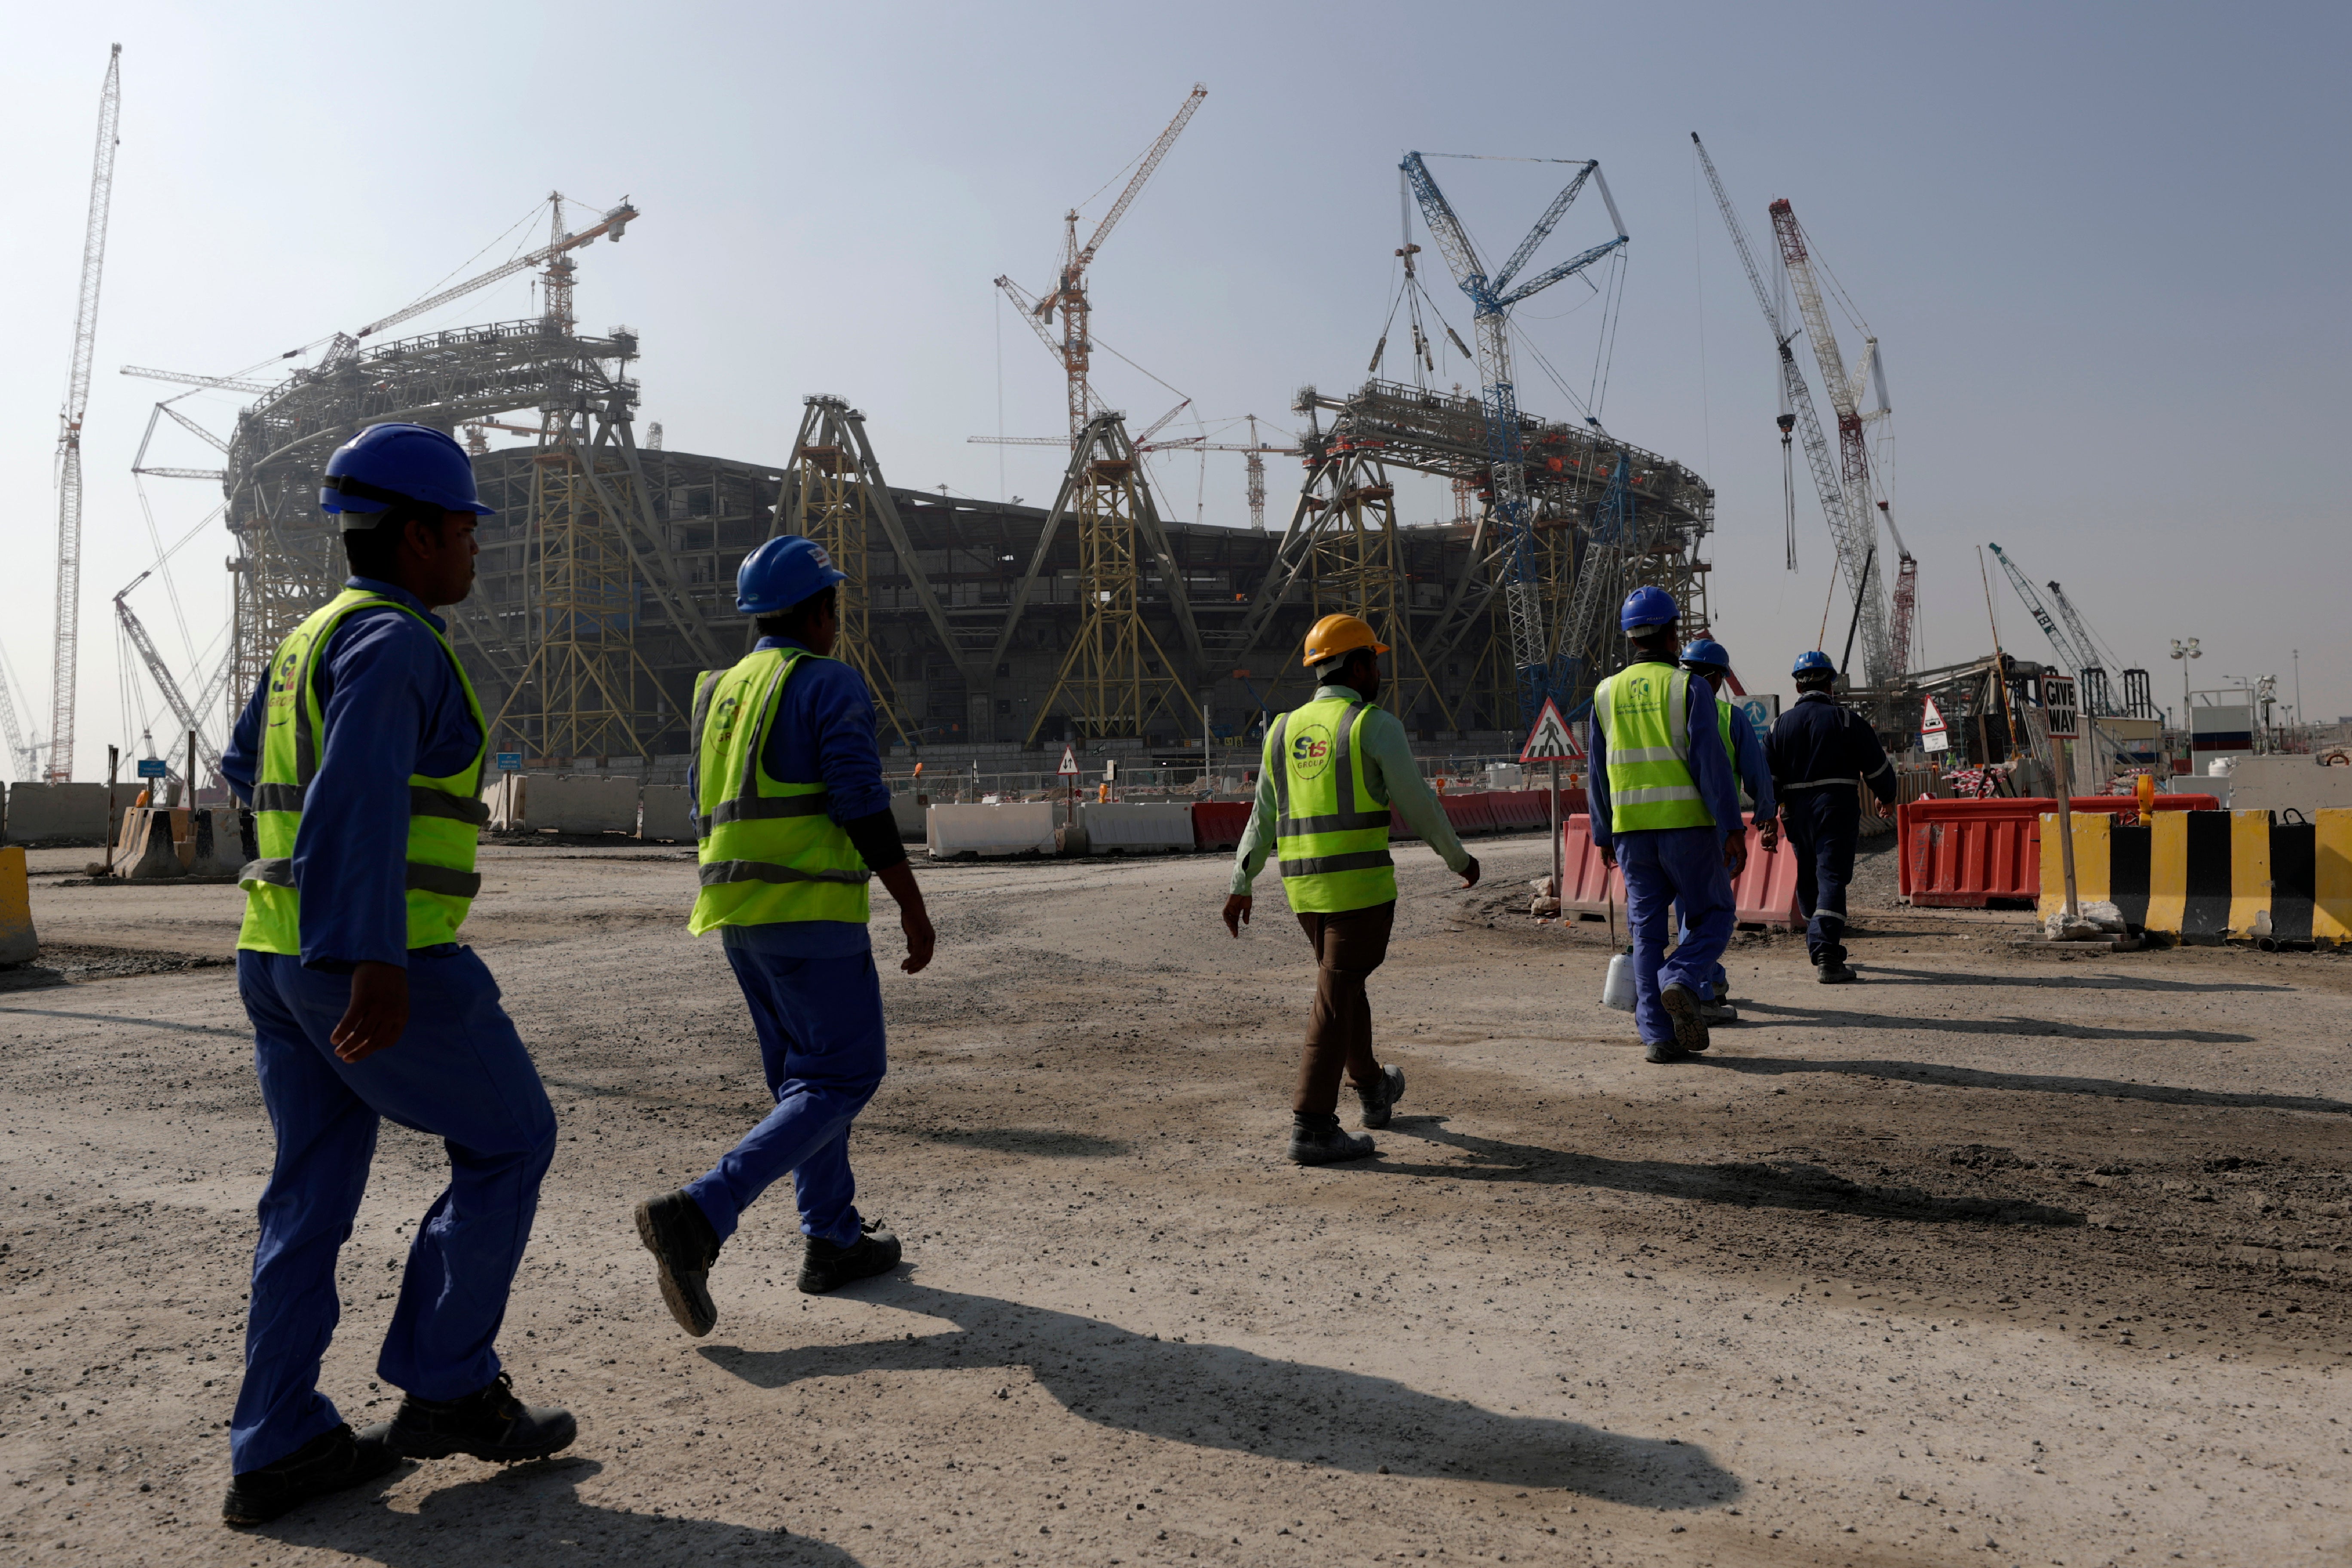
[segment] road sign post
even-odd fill
[[[1553,700],[1548,698],[1519,757],[1522,764],[1538,760],[1549,763],[1549,812],[1553,897],[1565,905],[1561,834],[1559,770],[1561,760],[1580,756],[1571,733]]]
[[[2076,738],[2078,724],[2076,682],[2073,677],[2044,675],[2041,679],[2040,697],[2045,729],[2051,739],[2056,812],[2064,881],[2062,923],[2069,927],[2081,921],[2074,851],[2071,833],[2071,782],[2067,743]]]

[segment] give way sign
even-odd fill
[[[1520,754],[1520,763],[1580,759],[1584,755],[1553,700],[1548,698]]]

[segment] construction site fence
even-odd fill
[[[1995,902],[2032,903],[2042,896],[2042,823],[2045,813],[2054,816],[2055,801],[2039,797],[2000,797],[1986,799],[1918,799],[1897,809],[1898,886],[1902,900],[1920,907],[1985,908]],[[2086,816],[2139,816],[2134,796],[2070,796],[2070,810]],[[2152,804],[2157,816],[2217,812],[2222,802],[2211,795],[2158,795]]]

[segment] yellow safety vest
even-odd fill
[[[757,649],[730,669],[699,676],[691,722],[697,771],[699,890],[689,919],[689,931],[698,935],[719,926],[817,921],[867,922],[871,873],[845,831],[826,815],[827,795],[824,784],[783,784],[769,775],[761,757],[786,682],[803,661],[821,657],[800,648]]]
[[[324,715],[316,679],[324,649],[336,628],[364,607],[390,606],[414,616],[431,630],[455,671],[483,742],[467,766],[450,776],[410,776],[405,888],[406,946],[413,949],[453,942],[480,885],[475,868],[479,826],[488,819],[488,809],[478,798],[482,768],[488,751],[488,728],[476,695],[446,637],[410,606],[373,592],[348,588],[304,621],[280,646],[271,660],[260,770],[252,800],[258,858],[243,867],[239,881],[249,898],[237,947],[295,956],[300,953],[299,897],[292,872],[304,799],[323,747]],[[313,893],[332,898],[336,889],[313,888]]]
[[[1266,737],[1264,765],[1277,790],[1276,848],[1286,897],[1296,913],[1332,913],[1373,907],[1397,900],[1397,889],[1390,843],[1390,803],[1374,796],[1367,786],[1359,736],[1374,707],[1360,700],[1319,699],[1278,718]]]
[[[1689,766],[1688,709],[1689,672],[1658,660],[1634,664],[1602,681],[1594,695],[1593,709],[1607,747],[1607,778],[1613,833],[1712,826],[1714,819],[1701,797]]]

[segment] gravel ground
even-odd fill
[[[494,847],[470,928],[549,1083],[564,1131],[501,1345],[525,1396],[570,1404],[583,1437],[559,1459],[505,1470],[460,1459],[415,1467],[252,1533],[219,1526],[254,1199],[271,1155],[230,969],[184,965],[227,952],[241,902],[233,887],[71,888],[87,850],[37,852],[34,901],[58,980],[0,997],[0,1339],[11,1373],[0,1415],[0,1560],[122,1563],[1328,1563],[1433,1560],[1755,1564],[2352,1563],[2345,1378],[2352,1359],[2352,961],[2209,949],[2057,959],[2018,945],[2029,917],[1889,909],[1863,867],[1857,986],[1818,987],[1794,938],[1748,934],[1729,959],[1744,1016],[1697,1064],[1644,1065],[1626,1018],[1596,1006],[1608,946],[1599,924],[1532,922],[1523,914],[1540,840],[1480,845],[1490,884],[1464,895],[1423,847],[1400,849],[1404,893],[1391,960],[1372,984],[1383,1052],[1411,1085],[1376,1161],[1305,1172],[1278,1160],[1309,969],[1273,883],[1243,942],[1217,926],[1223,858],[926,866],[940,958],[920,977],[885,969],[894,1070],[856,1133],[862,1202],[907,1239],[903,1270],[822,1299],[792,1289],[799,1244],[782,1191],[754,1211],[714,1273],[719,1326],[690,1342],[661,1309],[628,1207],[705,1168],[763,1109],[755,1048],[718,946],[686,937],[687,857],[659,848]],[[341,1271],[346,1314],[323,1383],[355,1423],[387,1416],[397,1396],[371,1379],[408,1233],[442,1180],[436,1143],[390,1126]]]

